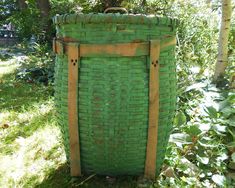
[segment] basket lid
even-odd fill
[[[80,13],[82,14],[72,14],[58,15],[53,18],[54,25],[55,24],[62,24],[89,23],[107,23],[128,24],[136,24],[157,25],[162,25],[172,27],[176,27],[178,20],[174,18],[165,17],[161,17],[154,15],[133,14],[129,14],[111,13],[106,14],[102,13],[94,14],[95,13],[85,14]]]

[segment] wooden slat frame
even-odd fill
[[[80,59],[80,55],[79,46],[75,43],[68,43],[67,47],[68,57],[68,119],[69,131],[70,153],[70,170],[71,176],[81,176],[81,170],[80,153],[79,134],[78,113],[78,82],[79,74],[78,67]]]
[[[156,40],[151,40],[150,43],[150,62],[149,83],[149,120],[148,131],[147,148],[146,152],[145,171],[145,177],[150,179],[154,179],[156,174],[157,147],[158,131],[158,127],[159,105],[159,67],[160,45],[160,41]]]

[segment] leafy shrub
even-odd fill
[[[1,53],[0,55],[0,59],[1,61],[5,61],[11,58],[12,56],[9,54],[8,53],[4,54]]]
[[[42,83],[45,85],[52,85],[54,80],[54,56],[51,50],[49,50],[47,45],[41,45],[35,44],[34,48],[32,52],[30,52],[28,57],[25,61],[20,63],[22,64],[20,66],[17,70],[16,77],[16,79],[20,80],[23,80],[29,83]]]
[[[36,6],[36,5],[33,1],[29,1],[27,5],[28,5],[28,8],[24,10],[19,11],[15,11],[7,18],[7,22],[10,22],[15,26],[19,39],[23,40],[24,39],[29,39],[33,34],[38,35],[40,35],[41,30],[40,27],[40,16],[39,18],[40,13]]]

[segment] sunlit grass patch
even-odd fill
[[[0,68],[1,66],[0,71],[0,80],[4,75],[9,74],[14,73],[14,72],[19,65],[15,60],[11,61],[0,62]],[[1,80],[2,83],[4,80]]]
[[[46,123],[44,128],[39,129],[30,136],[25,138],[23,137],[19,137],[14,141],[15,151],[11,154],[6,154],[0,155],[0,165],[1,163],[0,173],[2,178],[0,178],[0,187],[4,187],[4,185],[8,185],[8,187],[14,187],[14,185],[22,185],[24,188],[26,185],[31,186],[37,183],[39,183],[47,176],[51,169],[55,169],[61,164],[65,162],[65,157],[64,152],[59,141],[60,132],[58,128],[54,125]],[[36,176],[38,178],[32,178]]]
[[[5,111],[1,116],[1,121],[9,126],[0,129],[0,148],[1,152],[0,157],[0,162],[1,166],[0,171],[0,187],[8,186],[6,187],[13,187],[16,185],[24,187],[27,186],[31,187],[46,178],[50,171],[55,170],[60,164],[65,163],[65,157],[63,148],[60,140],[60,132],[55,120],[54,115],[53,101],[49,99],[43,103],[35,103],[28,108],[19,110],[19,112],[11,110],[9,111]]]
[[[48,124],[52,124],[51,125],[55,124],[53,109],[53,104],[52,100],[49,100],[44,103],[40,103],[32,105],[25,109],[24,108],[18,111],[15,111],[11,110],[4,113],[2,114],[9,114],[4,118],[0,118],[0,122],[2,122],[2,128],[0,131],[0,137],[1,141],[0,148],[1,149],[5,152],[9,153],[10,151],[14,150],[14,147],[9,147],[9,145],[13,144],[14,146],[14,142],[18,137],[22,137],[25,138],[29,136],[35,132],[36,130],[44,127]]]

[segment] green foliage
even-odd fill
[[[7,53],[3,53],[5,54],[0,54],[0,59],[1,61],[5,61],[13,57]]]
[[[174,4],[174,13],[176,17],[180,20],[180,24],[178,28],[178,43],[176,51],[177,51],[178,76],[179,82],[179,88],[185,87],[196,80],[196,79],[200,79],[206,75],[207,79],[212,73],[212,68],[215,62],[217,54],[218,22],[216,12],[212,12],[211,9],[204,4],[199,4],[198,7],[196,2],[188,3],[182,3],[178,2]],[[181,93],[178,94],[181,95]]]
[[[69,1],[65,0],[57,1],[59,0],[50,0],[51,12],[50,11],[51,17],[52,17],[56,15],[57,14],[66,14],[79,12],[83,11],[84,13],[92,11],[91,10],[92,4],[85,0],[73,0]]]
[[[186,123],[186,117],[183,112],[178,112],[175,117],[174,122],[175,125],[180,126]]]
[[[173,133],[170,138],[170,142],[165,161],[165,167],[156,186],[165,187],[169,186],[180,187],[221,187],[235,186],[234,178],[235,162],[234,164],[235,157],[235,129],[234,125],[235,115],[235,95],[233,92],[216,89],[213,85],[208,84],[204,83],[190,85],[181,97],[183,102],[179,105],[181,109],[186,109],[183,111],[179,111],[175,117],[175,127]]]
[[[39,20],[39,13],[37,9],[35,8],[31,8],[33,9],[26,9],[22,11],[18,12],[14,14],[10,17],[9,16],[8,21],[12,23],[17,29],[17,33],[20,39],[29,38],[34,34],[40,34],[40,27],[38,23],[40,23]],[[34,23],[36,24],[31,24]]]
[[[16,11],[16,7],[14,3],[14,0],[2,0],[0,4],[0,25],[4,24],[7,18]]]
[[[139,13],[146,14],[156,14],[160,16],[163,15],[168,15],[168,16],[172,13],[171,10],[174,0],[168,0],[170,1],[162,0],[147,1],[141,0],[137,0],[133,1],[129,0],[126,0],[122,2],[122,6],[126,7],[129,11],[130,13],[139,14]]]
[[[52,85],[54,80],[54,55],[47,45],[40,45],[36,43],[35,43],[33,48],[31,52],[29,53],[28,54],[28,58],[23,61],[20,62],[20,67],[17,69],[16,74],[16,79],[21,80],[23,80],[29,83],[42,83],[45,85]]]

